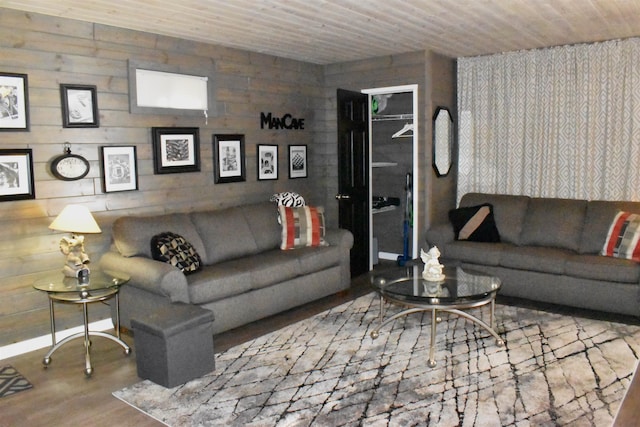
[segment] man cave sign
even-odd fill
[[[260,120],[261,124],[261,129],[264,129],[266,125],[269,129],[304,130],[304,118],[295,118],[289,113],[285,114],[281,117],[273,117],[271,112],[267,113],[261,112]]]

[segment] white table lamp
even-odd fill
[[[91,261],[88,256],[84,251],[84,236],[79,233],[101,233],[101,230],[88,208],[81,205],[67,205],[48,227],[53,230],[71,232],[71,237],[63,237],[60,242],[60,249],[62,253],[66,255],[66,262],[63,271],[64,275],[68,277],[78,277],[80,271],[88,272],[87,264]]]

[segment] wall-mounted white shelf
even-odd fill
[[[396,162],[372,162],[372,168],[394,167],[396,166],[398,166],[398,163]]]
[[[413,120],[413,114],[393,114],[389,115],[376,115],[372,116],[372,121],[380,121],[401,120]]]
[[[392,211],[396,210],[399,207],[394,205],[393,205],[391,206],[386,206],[381,208],[373,209],[372,210],[372,214],[377,214]]]

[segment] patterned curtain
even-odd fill
[[[471,58],[459,58],[458,66],[459,159],[458,199],[468,191],[564,198],[640,201],[640,38],[626,40],[525,51]]]

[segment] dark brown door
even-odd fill
[[[338,166],[339,184],[337,198],[339,202],[339,227],[350,230],[354,237],[354,245],[351,251],[351,275],[356,276],[365,272],[369,271],[369,255],[370,251],[369,232],[369,193],[368,106],[368,96],[361,93],[337,89],[338,118]]]

